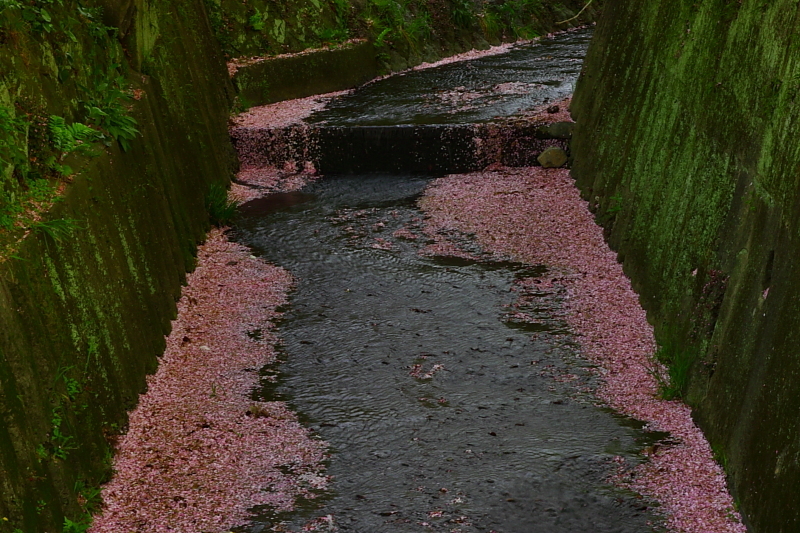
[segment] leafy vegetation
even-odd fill
[[[661,397],[667,400],[681,399],[688,385],[690,375],[690,371],[697,357],[697,353],[689,349],[682,348],[676,343],[671,342],[660,346],[655,355],[655,359],[666,367],[667,371],[666,376],[659,372],[653,372],[659,384],[660,393]]]
[[[249,17],[248,22],[252,30],[260,32],[266,28],[267,17],[267,13],[261,11],[256,7],[253,14]]]
[[[116,38],[117,30],[102,23],[102,9],[84,4],[84,0],[0,0],[0,40],[8,49],[8,53],[0,56],[4,62],[9,54],[20,56],[26,64],[37,61],[56,74],[48,91],[56,90],[71,94],[68,105],[58,115],[46,114],[40,93],[43,89],[35,84],[27,87],[25,74],[14,82],[18,86],[2,85],[0,95],[0,238],[5,249],[0,258],[14,253],[8,246],[20,238],[30,229],[58,240],[68,235],[74,227],[73,221],[61,220],[43,222],[38,214],[52,205],[61,189],[58,183],[74,174],[73,166],[83,158],[98,156],[105,147],[117,142],[122,150],[130,150],[132,141],[139,133],[136,120],[129,115],[132,96],[122,68],[122,50]],[[27,56],[34,42],[34,49],[43,51],[40,59]]]
[[[22,171],[27,167],[27,155],[24,142],[23,141],[26,137],[29,124],[28,120],[24,117],[17,117],[14,110],[7,106],[0,106],[0,163],[5,167],[11,166]]]
[[[212,184],[206,196],[206,206],[210,219],[211,223],[217,226],[224,226],[230,223],[236,215],[237,209],[237,204],[228,199],[228,194],[226,188],[219,184]]]
[[[432,34],[432,19],[423,2],[419,2],[412,0],[368,0],[366,9],[361,16],[365,25],[378,36],[375,40],[377,46],[405,44],[414,52],[419,52],[421,42]]]
[[[105,131],[118,142],[124,151],[128,151],[131,147],[130,143],[139,133],[136,120],[128,114],[129,110],[127,105],[131,100],[131,96],[128,91],[124,89],[126,85],[125,79],[120,75],[112,79],[108,77],[100,77],[95,86],[95,90],[90,93],[90,98],[86,103],[86,108],[89,120],[99,128]]]
[[[475,24],[477,17],[475,6],[470,0],[452,0],[452,8],[451,15],[453,23],[458,27],[464,29],[471,29]]]
[[[37,213],[45,206],[50,206],[56,199],[56,192],[52,182],[46,179],[26,180],[26,189],[16,193],[4,192],[0,198],[0,230],[8,231],[15,227],[30,228],[37,222]]]
[[[101,489],[97,486],[91,485],[80,480],[75,483],[73,490],[78,496],[78,502],[82,511],[81,515],[74,520],[65,516],[62,533],[84,533],[88,531],[92,524],[92,520],[93,514],[99,511],[102,502],[101,497]]]
[[[78,229],[79,226],[76,220],[67,218],[62,219],[56,219],[49,221],[38,221],[31,224],[31,228],[37,232],[45,235],[57,242],[61,241],[72,234],[73,230]]]

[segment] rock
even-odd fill
[[[560,109],[558,105],[554,105],[549,107],[548,106],[547,111],[548,113],[553,114],[557,113],[561,110]]]
[[[547,127],[547,132],[551,138],[564,139],[570,139],[572,136],[574,130],[575,124],[574,122],[554,122]]]
[[[558,168],[563,166],[567,161],[568,157],[565,151],[559,147],[551,146],[546,149],[538,156],[537,160],[543,168]]]

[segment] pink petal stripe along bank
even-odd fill
[[[90,533],[220,532],[248,522],[250,507],[265,504],[278,511],[291,511],[298,497],[312,498],[330,482],[324,474],[326,444],[312,437],[283,402],[253,402],[249,394],[259,383],[259,369],[275,360],[277,339],[270,331],[279,314],[275,309],[285,303],[293,281],[289,272],[253,257],[247,248],[228,241],[223,230],[212,230],[198,252],[198,267],[188,278],[158,371],[148,378],[148,390],[130,416],[129,431],[120,441],[114,463],[114,477],[103,489],[104,509],[91,526]],[[251,186],[236,184],[233,193],[245,200],[271,191],[300,188],[310,177],[265,171],[257,175]]]
[[[649,429],[668,432],[678,444],[661,447],[648,455],[648,461],[633,470],[617,475],[617,481],[658,502],[670,530],[685,533],[742,533],[746,532],[727,489],[724,474],[713,458],[711,449],[701,431],[694,425],[689,407],[678,401],[666,401],[658,398],[658,385],[652,371],[663,371],[653,360],[655,345],[652,328],[613,251],[609,249],[567,170],[550,170],[534,167],[448,176],[434,181],[419,204],[428,216],[428,233],[434,236],[438,230],[456,230],[474,235],[486,250],[533,265],[545,264],[550,270],[551,282],[567,288],[567,320],[577,336],[584,356],[598,366],[602,384],[597,394],[602,401],[619,412],[647,422]]]

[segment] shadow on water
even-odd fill
[[[270,194],[267,196],[249,201],[239,206],[238,211],[239,215],[243,217],[262,217],[280,211],[285,210],[291,206],[298,205],[313,200],[314,196],[296,191],[290,192],[278,192]]]
[[[277,515],[264,511],[242,532],[299,531],[310,518],[331,515],[338,532],[526,532],[561,533],[581,531],[627,533],[654,531],[648,524],[653,518],[639,499],[606,484],[618,455],[635,465],[640,459],[637,452],[653,438],[620,416],[594,406],[590,391],[596,382],[590,365],[580,358],[560,316],[561,294],[537,291],[524,309],[543,325],[534,332],[508,325],[505,318],[520,297],[515,288],[521,279],[545,275],[547,269],[479,256],[480,261],[424,256],[419,253],[428,241],[422,232],[423,215],[414,205],[430,178],[415,176],[371,175],[326,178],[305,188],[302,202],[286,202],[267,216],[245,214],[238,223],[237,238],[264,258],[291,271],[298,278],[289,309],[279,327],[286,362],[265,372],[265,386],[254,398],[288,400],[314,432],[331,445],[332,455],[328,472],[334,479],[331,492],[301,504],[297,513]]]

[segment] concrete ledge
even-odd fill
[[[246,61],[237,61],[229,64],[229,71],[233,72],[233,82],[244,106],[256,106],[353,88],[363,84],[377,76],[377,66],[373,44],[365,41],[344,44],[341,48],[308,51],[300,53]]]

